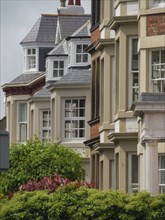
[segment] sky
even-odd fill
[[[0,85],[2,85],[9,82],[19,75],[23,73],[23,51],[22,46],[19,44],[28,33],[42,13],[51,14],[57,14],[57,9],[60,5],[60,0],[0,0]],[[0,119],[5,116],[5,112],[4,95],[2,90],[0,87]],[[90,0],[81,0],[81,4],[84,8],[86,13],[90,14]]]

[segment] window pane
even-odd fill
[[[85,109],[80,109],[79,111],[79,115],[80,117],[84,117],[85,115]]]
[[[59,77],[62,77],[64,75],[64,71],[63,70],[59,70]]]
[[[58,61],[54,61],[53,66],[54,68],[58,68]]]
[[[72,114],[73,117],[78,117],[78,109],[73,109]]]
[[[76,49],[76,53],[81,53],[82,51],[82,45],[77,45]]]
[[[138,70],[138,57],[137,48],[137,44],[138,40],[137,39],[133,39],[132,42],[132,70]]]
[[[138,159],[137,155],[132,155],[132,166],[131,181],[133,183],[138,183]]]
[[[79,137],[81,138],[85,137],[85,130],[83,129],[84,130],[80,129],[79,132]]]
[[[71,110],[65,110],[65,117],[71,117]]]
[[[80,120],[80,124],[79,127],[81,128],[85,128],[85,120]]]
[[[165,184],[165,170],[160,170],[160,184]]]
[[[32,54],[36,54],[36,49],[32,49]]]
[[[88,54],[83,54],[83,62],[88,62]]]
[[[20,126],[20,141],[22,142],[26,141],[27,128],[27,124],[25,123],[21,123]]]
[[[77,138],[78,136],[78,131],[77,130],[73,130],[72,132],[72,136],[73,138]]]
[[[72,123],[72,128],[78,128],[78,121],[77,120],[73,120]]]
[[[89,46],[86,44],[84,45],[83,46],[83,53],[87,52],[86,51],[86,48]]]
[[[58,77],[58,70],[53,70],[53,77]]]
[[[80,100],[80,107],[85,107],[85,100]]]
[[[65,108],[71,108],[71,100],[65,100]]]
[[[64,68],[64,61],[60,61],[60,68]]]
[[[31,53],[31,49],[28,49],[27,52],[28,55],[32,54]]]
[[[165,63],[165,50],[162,50],[161,53],[161,62],[162,64]]]
[[[165,156],[161,156],[160,159],[160,167],[161,169],[165,169]]]
[[[66,130],[71,129],[71,122],[72,121],[68,120],[66,121],[65,122],[65,129],[68,129]]]
[[[152,68],[152,79],[156,79],[159,78],[159,73],[160,73],[159,69],[159,65],[154,65]]]
[[[78,100],[73,100],[72,103],[72,108],[77,108],[78,106]]]
[[[153,51],[152,54],[152,64],[158,64],[159,62],[159,51]]]
[[[161,80],[154,80],[153,83],[153,92],[158,93],[156,92],[161,92]]]
[[[76,57],[76,61],[77,63],[81,62],[81,54],[77,54]]]
[[[20,104],[19,105],[19,122],[23,122],[27,121],[27,104],[26,103],[22,103]]]

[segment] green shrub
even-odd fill
[[[37,139],[33,141],[29,141],[25,144],[13,144],[10,149],[10,168],[8,172],[0,174],[0,192],[6,194],[10,192],[17,191],[20,185],[21,185],[32,179],[39,179],[45,176],[49,176],[55,173],[57,173],[63,177],[70,179],[72,181],[82,179],[84,179],[84,169],[82,168],[80,155],[74,151],[58,144],[50,143],[43,143]]]
[[[164,220],[165,218],[165,193],[163,194],[159,195],[161,196],[153,197],[151,205],[150,219],[153,220],[157,219],[162,220]]]

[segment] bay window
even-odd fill
[[[54,61],[53,64],[53,77],[62,77],[64,74],[64,61]]]
[[[78,98],[80,99],[65,99],[64,104],[64,138],[67,139],[72,139],[85,138],[85,99]]]
[[[76,46],[76,63],[87,63],[88,61],[88,53],[85,51],[88,46],[88,44],[79,44],[77,45]]]
[[[25,142],[27,139],[27,103],[19,103],[18,108],[18,127],[19,131],[18,140],[21,142]]]
[[[160,193],[165,193],[165,155],[160,155],[158,159],[158,163],[159,177],[159,189]]]
[[[42,123],[41,132],[41,137],[42,141],[50,141],[51,137],[51,112],[48,110],[43,110],[41,114],[42,114],[42,120],[41,118]]]
[[[156,51],[152,51],[151,56],[151,68],[152,88],[153,92],[157,93],[158,92],[165,92],[165,50],[154,50]]]

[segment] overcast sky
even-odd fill
[[[17,76],[22,74],[23,68],[23,52],[22,47],[20,44],[21,40],[25,37],[37,20],[39,18],[40,14],[44,13],[49,14],[47,13],[55,14],[57,13],[57,9],[60,5],[60,0],[0,0],[0,84],[2,85],[9,82]],[[3,102],[4,96],[0,87],[0,120],[5,114],[5,110]],[[85,9],[85,13],[90,13],[90,0],[81,0],[81,4]]]

